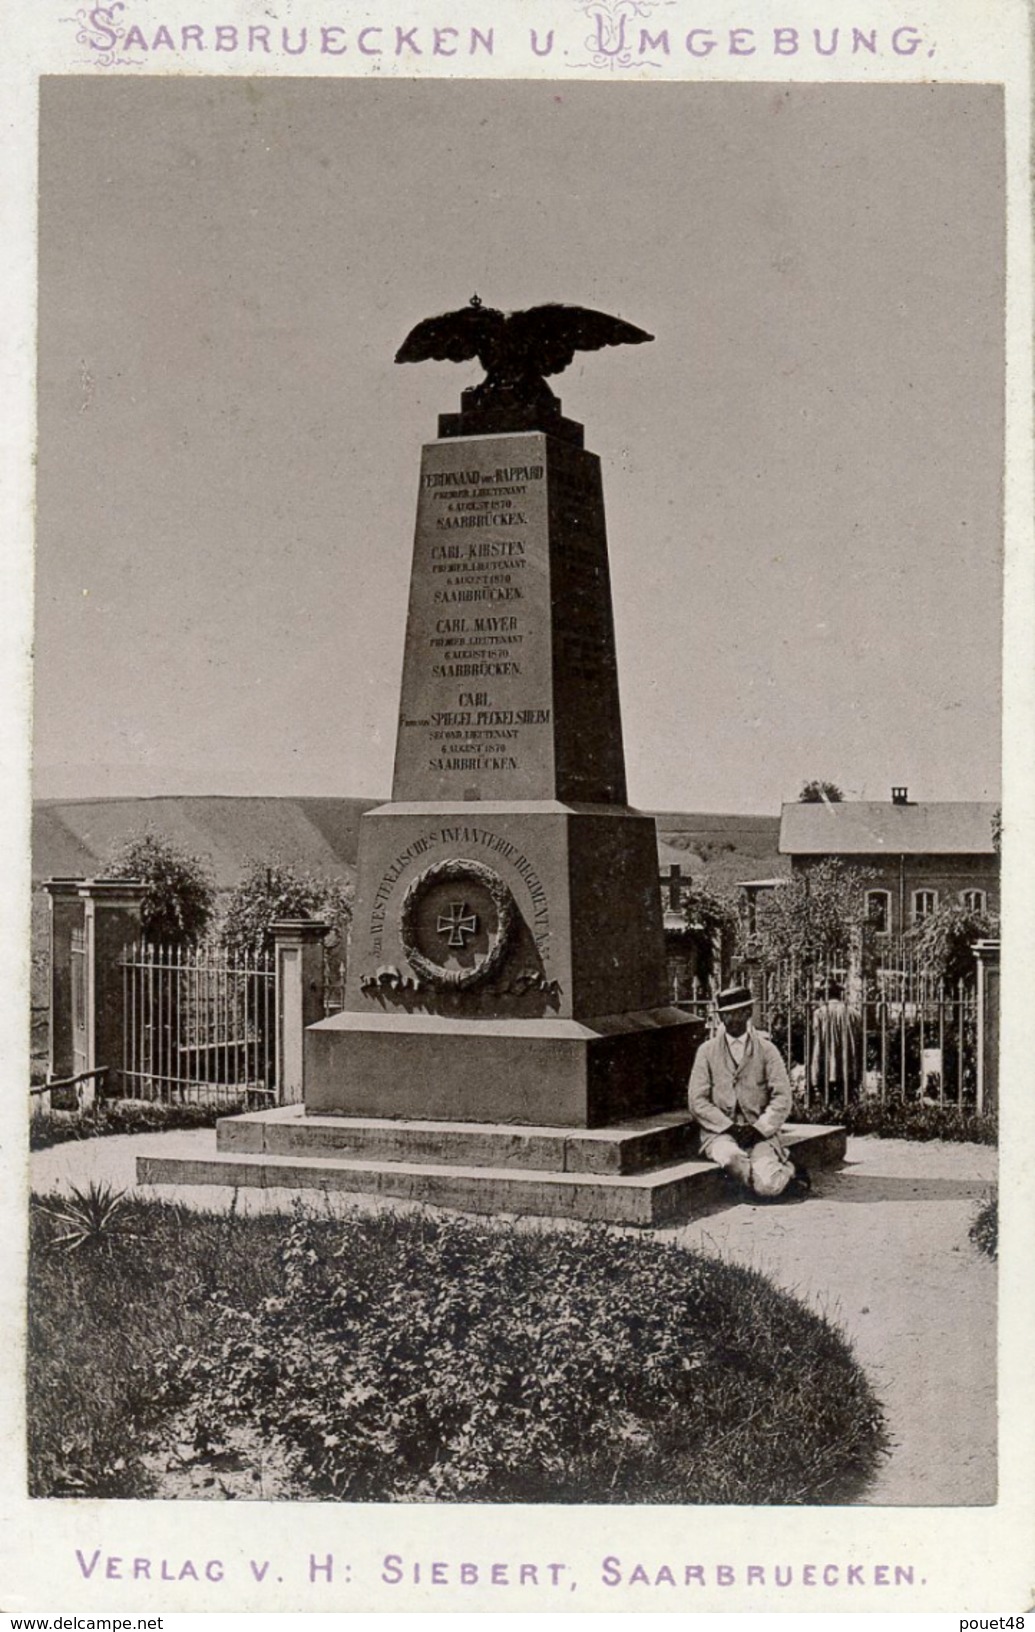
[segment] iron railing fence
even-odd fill
[[[708,982],[694,975],[673,980],[671,1000],[674,1006],[703,1021],[709,1036],[713,1034],[717,1024],[717,1019],[714,1007],[714,998],[717,987],[714,981]]]
[[[921,1099],[970,1108],[976,1101],[979,1036],[976,973],[954,980],[942,979],[920,960],[910,942],[884,937],[866,942],[852,958],[785,959],[770,965],[748,962],[737,974],[755,993],[754,1023],[773,1037],[790,1069],[795,1089],[804,1104],[843,1105],[859,1097]],[[677,1005],[703,1019],[711,1035],[717,1026],[713,994],[696,983]]]
[[[121,1079],[125,1097],[180,1103],[269,1105],[276,1102],[276,995],[275,964],[273,956],[234,954],[221,947],[204,945],[196,948],[157,945],[141,941],[123,953],[124,1051]]]
[[[814,967],[787,962],[757,975],[756,1021],[780,1046],[804,1103],[846,1104],[857,1097],[924,1099],[961,1106],[973,1104],[976,1097],[977,1037],[977,996],[975,980],[946,981],[911,963],[901,967],[882,966],[867,974],[850,968],[819,977]]]

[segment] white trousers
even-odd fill
[[[781,1194],[794,1175],[794,1168],[781,1146],[771,1140],[761,1140],[748,1151],[741,1148],[734,1137],[726,1132],[710,1138],[704,1146],[704,1154],[758,1195],[765,1197],[774,1197]]]

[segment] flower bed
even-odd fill
[[[33,1495],[164,1495],[161,1468],[224,1465],[231,1447],[274,1446],[285,1471],[284,1496],[355,1501],[801,1503],[851,1500],[879,1463],[884,1443],[880,1407],[838,1329],[753,1271],[605,1228],[538,1229],[438,1215],[352,1214],[336,1219],[297,1208],[293,1218],[194,1215],[168,1203],[127,1201],[71,1250],[58,1248],[54,1218],[39,1206],[32,1221],[30,1459]]]

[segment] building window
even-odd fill
[[[883,890],[869,890],[866,895],[866,917],[867,925],[872,932],[879,934],[889,934],[891,925],[891,899],[890,892]]]
[[[934,912],[937,905],[937,894],[934,890],[923,889],[913,892],[913,922],[918,923]]]
[[[983,914],[986,910],[986,891],[978,889],[962,891],[962,900],[965,907],[970,911]]]

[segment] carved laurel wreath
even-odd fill
[[[515,906],[510,889],[500,876],[482,863],[466,859],[449,859],[431,865],[412,880],[404,896],[400,911],[400,936],[404,952],[415,973],[435,986],[454,989],[472,986],[486,980],[502,963],[514,922]],[[433,961],[420,951],[416,943],[418,909],[423,895],[433,885],[454,880],[459,882],[476,883],[490,895],[496,911],[497,925],[485,957],[477,964],[469,968],[449,969]]]

